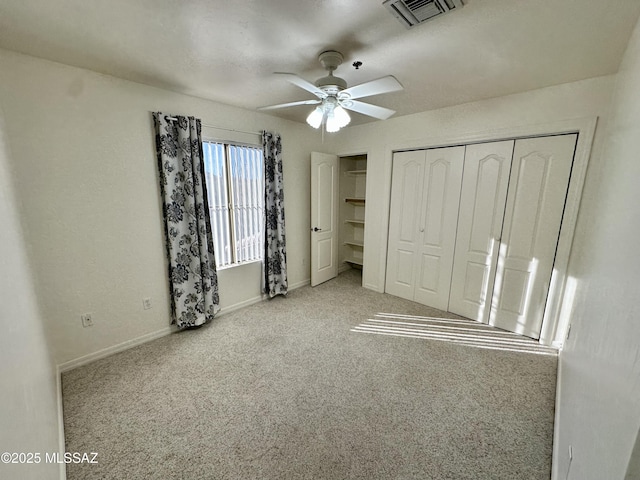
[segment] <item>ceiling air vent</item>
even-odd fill
[[[402,24],[409,28],[455,9],[463,7],[467,0],[385,0],[383,4]]]

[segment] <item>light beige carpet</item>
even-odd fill
[[[63,374],[66,451],[99,453],[97,465],[68,465],[68,479],[368,479],[490,479],[521,480],[550,478],[556,368],[556,356],[480,347],[463,342],[400,331],[397,322],[418,324],[412,330],[424,331],[445,325],[425,318],[448,315],[414,303],[361,288],[358,271],[350,271],[323,285],[295,290],[286,298],[276,298],[218,318],[201,329],[171,335]],[[389,314],[394,322],[391,332],[367,332],[373,320],[389,320]]]

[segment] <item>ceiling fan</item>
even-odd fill
[[[345,80],[332,74],[343,61],[343,56],[340,52],[329,50],[319,54],[319,61],[328,72],[328,75],[319,79],[313,84],[294,74],[277,72],[276,75],[282,76],[291,83],[316,95],[317,99],[299,101],[263,107],[258,110],[268,110],[303,105],[319,105],[307,116],[307,123],[315,129],[324,124],[327,132],[335,132],[350,123],[350,117],[346,110],[354,111],[365,115],[384,120],[392,116],[396,112],[390,109],[355,100],[359,98],[402,90],[403,86],[391,75],[367,82],[348,88]]]

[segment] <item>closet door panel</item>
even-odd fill
[[[505,141],[471,145],[466,147],[461,199],[448,310],[471,319],[487,323],[489,318],[489,309],[495,276],[510,172],[514,141]]]
[[[414,301],[443,310],[447,310],[451,279],[457,224],[459,202],[461,188],[465,146],[426,150],[422,200],[418,227],[421,238],[416,286]]]
[[[419,273],[420,276],[418,280],[417,290],[424,296],[424,294],[435,294],[437,293],[440,280],[439,274],[441,269],[440,257],[423,253],[422,252]],[[441,308],[434,305],[430,305],[436,308]],[[420,301],[420,303],[424,303],[424,301]]]
[[[562,218],[577,136],[573,135],[517,140],[515,146],[509,193],[507,200],[502,241],[489,324],[534,338],[539,338]]]
[[[385,286],[385,292],[404,298],[413,300],[415,287],[415,266],[419,260],[420,234],[418,226],[420,221],[420,208],[422,196],[425,151],[395,152],[393,159],[393,164],[391,198],[387,262],[387,270]]]

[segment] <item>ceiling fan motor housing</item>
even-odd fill
[[[329,50],[321,53],[318,58],[323,67],[331,72],[335,70],[340,65],[343,63],[343,55],[339,52],[333,50]]]
[[[329,75],[316,80],[315,85],[329,95],[334,95],[347,88],[347,82],[342,78],[334,76],[333,72],[337,67],[343,63],[343,55],[339,52],[332,50],[328,50],[320,54],[318,58],[324,68],[329,71]]]
[[[326,93],[330,95],[334,95],[343,90],[347,88],[347,83],[344,79],[332,75],[328,75],[319,79],[315,83],[315,85]]]

